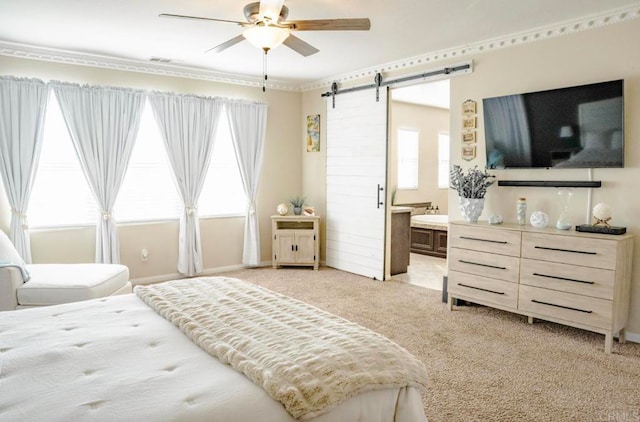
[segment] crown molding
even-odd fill
[[[73,52],[65,50],[48,48],[4,41],[0,41],[0,55],[6,56],[68,64],[136,72],[166,76],[179,77],[255,87],[262,87],[264,79],[237,74],[229,74],[190,66],[186,66],[170,63],[157,63],[140,60],[119,58],[110,56]],[[271,79],[267,82],[266,87],[270,89],[292,91],[298,91],[300,86],[285,82]]]
[[[341,83],[350,83],[365,78],[372,80],[377,73],[387,73],[416,71],[416,68],[448,60],[464,58],[469,56],[509,47],[566,35],[602,27],[613,24],[628,21],[640,17],[640,5],[626,7],[610,10],[602,13],[585,16],[546,26],[508,35],[429,53],[352,72],[321,80],[300,86],[299,90],[303,92],[328,87],[334,82]]]
[[[306,84],[301,84],[270,79],[266,85],[268,89],[302,92],[325,88],[333,83],[348,83],[367,78],[371,79],[378,73],[415,72],[419,68],[439,62],[462,58],[504,48],[566,35],[627,21],[640,17],[640,4],[626,7],[615,9],[521,32],[416,56],[320,80]],[[179,77],[255,87],[262,87],[263,82],[262,78],[226,73],[200,68],[175,64],[157,63],[92,54],[0,41],[0,55],[85,66],[136,72],[166,76]]]

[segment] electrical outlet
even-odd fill
[[[140,256],[141,261],[146,262],[148,259],[149,251],[145,248],[144,247],[141,251]]]

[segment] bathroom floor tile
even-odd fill
[[[411,255],[407,273],[398,274],[391,277],[392,280],[405,282],[438,291],[442,291],[443,277],[446,270],[446,259],[413,253]]]

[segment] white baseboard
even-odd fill
[[[640,343],[640,334],[636,333],[626,332],[625,334],[626,340],[632,342],[636,343]]]
[[[172,273],[146,277],[132,279],[130,280],[133,286],[157,283],[172,280],[185,278],[185,276],[176,272],[177,273]],[[249,268],[240,264],[239,265],[235,265],[205,269],[196,276],[205,276]],[[260,266],[262,267],[271,265],[271,261],[261,262]]]

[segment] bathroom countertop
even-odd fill
[[[413,208],[412,207],[400,206],[392,206],[391,208],[391,212],[393,213],[397,213],[412,212],[413,210]]]
[[[412,216],[411,221],[411,226],[414,227],[427,229],[447,231],[448,229],[448,216],[439,214],[422,214]]]

